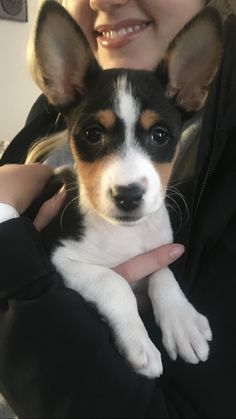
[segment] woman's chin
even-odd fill
[[[126,68],[138,70],[147,70],[152,71],[156,69],[157,63],[151,62],[152,60],[148,63],[147,64],[147,60],[141,59],[137,60],[137,56],[133,58],[131,57],[108,57],[100,56],[102,57],[98,57],[98,61],[100,64],[100,66],[102,62],[102,68],[105,70],[117,68]]]

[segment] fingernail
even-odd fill
[[[170,258],[171,256],[172,260],[176,260],[177,259],[181,256],[182,256],[185,251],[185,247],[183,245],[179,245],[175,247],[171,250],[170,254]]]

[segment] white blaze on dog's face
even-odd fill
[[[128,82],[126,74],[117,78],[114,91],[113,106],[116,120],[118,118],[122,127],[123,140],[118,149],[109,160],[105,162],[97,187],[99,191],[97,202],[97,209],[106,217],[125,222],[134,222],[158,210],[158,209],[163,202],[169,176],[163,177],[161,167],[153,161],[145,146],[144,142],[140,143],[137,137],[137,130],[142,121],[143,112],[142,111],[142,106],[138,98],[132,90],[132,85]],[[158,122],[158,116],[153,111],[154,117],[149,126],[145,127],[146,136],[150,136],[148,130]],[[173,160],[166,165],[168,165],[170,174]]]
[[[40,86],[50,102],[64,113],[70,135],[70,144],[79,172],[81,204],[84,209],[93,208],[110,221],[133,223],[158,210],[164,199],[166,189],[176,156],[183,122],[182,113],[192,113],[201,109],[205,102],[209,86],[219,68],[222,52],[220,18],[215,10],[207,8],[191,21],[169,47],[163,65],[159,67],[155,73],[139,70],[114,69],[102,71],[92,56],[88,43],[82,31],[66,10],[57,3],[49,1],[45,3],[40,14],[36,30],[35,47],[38,68],[41,79]]]

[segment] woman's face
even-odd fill
[[[163,54],[169,44],[180,30],[203,6],[203,0],[65,0],[64,4],[70,13],[80,25],[86,36],[97,60],[104,69],[120,67],[151,70],[155,69]]]

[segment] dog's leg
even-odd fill
[[[179,354],[185,361],[195,364],[201,361],[206,361],[209,353],[209,346],[208,341],[212,340],[212,333],[207,318],[197,312],[190,302],[186,298],[180,288],[172,272],[167,268],[156,273],[152,274],[149,280],[148,293],[151,300],[156,321],[161,328],[163,339],[163,343],[170,357],[175,360]]]
[[[66,249],[61,247],[57,249],[52,258],[54,264],[63,277],[66,286],[75,290],[86,300],[95,304],[99,312],[107,321],[111,327],[119,350],[136,372],[151,378],[158,377],[162,374],[162,365],[160,353],[150,339],[143,323],[139,316],[135,297],[128,283],[118,274],[107,268],[81,263],[67,257],[66,253]]]

